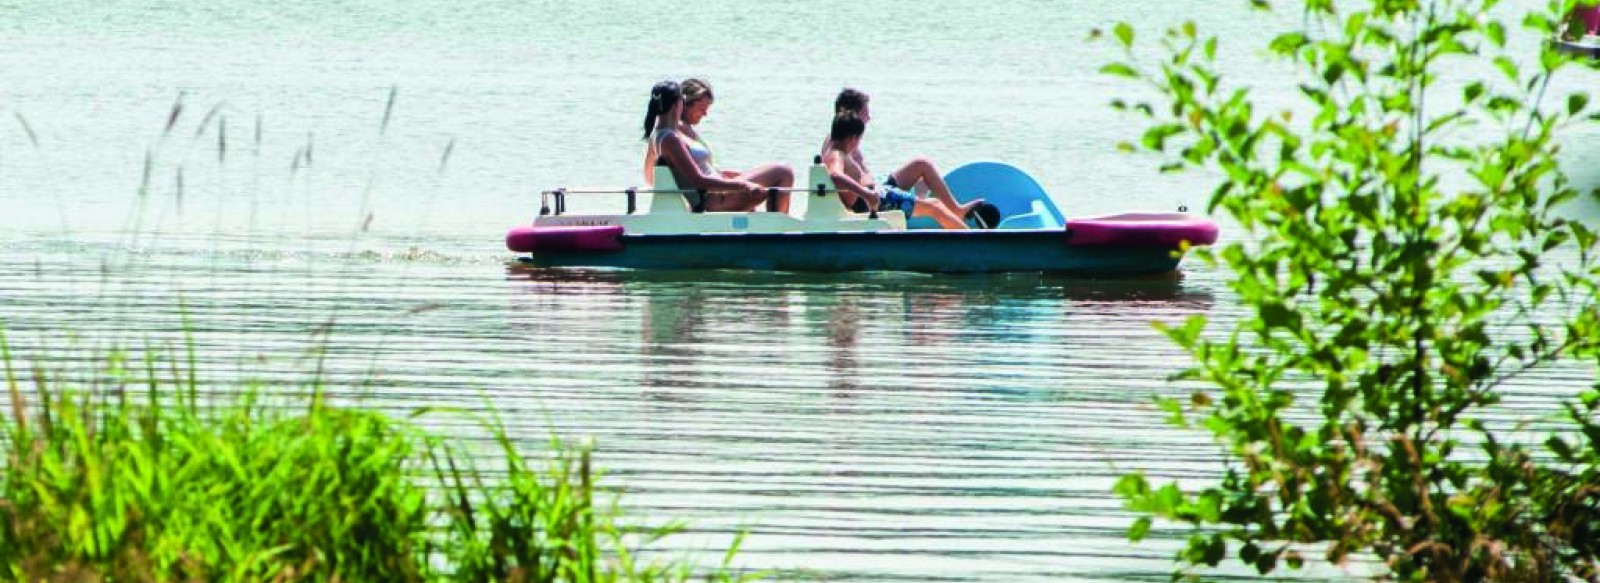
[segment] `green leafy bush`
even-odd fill
[[[1231,86],[1217,68],[1218,39],[1187,23],[1163,36],[1160,61],[1145,67],[1137,58],[1134,28],[1120,23],[1111,34],[1129,55],[1103,72],[1143,83],[1161,95],[1157,102],[1113,102],[1152,121],[1134,149],[1160,154],[1168,171],[1199,169],[1221,176],[1208,207],[1233,217],[1250,239],[1197,254],[1234,274],[1230,286],[1250,312],[1230,330],[1208,331],[1203,316],[1163,330],[1194,357],[1196,364],[1180,376],[1213,385],[1185,403],[1162,402],[1177,423],[1205,428],[1224,446],[1229,462],[1219,483],[1196,490],[1152,485],[1139,473],[1123,477],[1115,489],[1140,516],[1128,533],[1134,541],[1147,536],[1156,518],[1194,525],[1194,533],[1178,558],[1186,573],[1233,558],[1265,575],[1317,555],[1337,566],[1356,556],[1373,560],[1376,578],[1412,581],[1550,581],[1572,576],[1596,582],[1600,540],[1600,390],[1575,386],[1563,428],[1541,440],[1520,428],[1482,422],[1510,379],[1562,359],[1595,359],[1600,334],[1593,230],[1555,211],[1579,195],[1557,160],[1559,130],[1593,120],[1586,92],[1545,103],[1552,77],[1570,63],[1547,46],[1532,55],[1511,53],[1495,0],[1308,2],[1304,2],[1306,29],[1279,34],[1267,49],[1296,68],[1303,110],[1260,111],[1247,88]],[[1552,38],[1569,1],[1519,21],[1541,39]],[[1441,72],[1483,70],[1491,77],[1445,85]]]

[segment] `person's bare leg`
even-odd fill
[[[957,216],[964,217],[984,199],[976,199],[964,205],[956,200],[934,164],[926,158],[919,157],[912,160],[893,173],[896,184],[908,189],[913,187],[919,182],[925,184],[931,192],[933,196],[957,212]]]
[[[788,189],[794,185],[794,172],[788,165],[780,164],[767,164],[755,168],[743,174],[741,177],[766,187],[771,187]],[[790,203],[790,193],[782,192],[777,195],[778,212],[789,213]],[[761,200],[751,210],[759,209],[765,199]]]
[[[925,181],[919,181],[912,186],[906,189],[919,198],[925,198],[931,196],[932,191]]]
[[[761,206],[764,201],[764,197],[758,197],[745,192],[731,192],[727,193],[714,193],[710,195],[706,203],[706,211],[711,212],[748,212]]]
[[[929,199],[918,199],[913,208],[913,216],[927,216],[933,218],[943,229],[964,230],[968,229],[966,223],[948,207],[941,202]]]

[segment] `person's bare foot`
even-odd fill
[[[985,202],[985,199],[977,198],[957,208],[958,215],[964,218],[970,216],[972,211]]]

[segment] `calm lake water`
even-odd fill
[[[1157,175],[1158,160],[1116,153],[1115,143],[1137,137],[1137,125],[1104,105],[1136,90],[1094,72],[1118,55],[1108,44],[1085,42],[1090,30],[1131,19],[1146,33],[1189,17],[1229,38],[1223,54],[1267,104],[1288,103],[1292,77],[1257,53],[1268,32],[1299,24],[1299,16],[1251,14],[1242,2],[864,1],[686,3],[416,0],[145,2],[71,0],[0,4],[0,320],[20,359],[75,359],[107,347],[181,346],[186,321],[206,376],[222,384],[248,378],[306,379],[318,365],[346,398],[397,411],[432,405],[477,410],[491,402],[532,450],[553,433],[597,440],[599,462],[637,516],[653,522],[686,518],[694,531],[671,546],[712,562],[739,528],[750,532],[738,564],[828,580],[896,581],[1165,580],[1177,531],[1135,547],[1122,538],[1129,518],[1108,490],[1119,473],[1137,468],[1165,478],[1202,479],[1218,469],[1217,448],[1201,435],[1166,428],[1149,397],[1186,392],[1164,380],[1187,360],[1149,326],[1204,313],[1227,324],[1239,316],[1222,274],[1189,262],[1175,278],[1095,282],[1028,275],[969,277],[881,274],[536,272],[510,266],[503,231],[534,216],[540,188],[637,183],[642,111],[648,87],[659,78],[708,77],[719,98],[703,130],[727,168],[778,160],[803,168],[824,132],[835,91],[851,84],[875,95],[870,160],[880,167],[921,154],[948,166],[979,158],[1009,161],[1033,172],[1070,216],[1204,205],[1204,177]],[[1506,417],[1538,417],[1551,399],[1587,386],[1592,371],[1561,369],[1526,378],[1510,389]],[[1570,142],[1573,164],[1593,165],[1583,130]],[[582,200],[572,211],[618,208],[620,201]],[[471,435],[459,417],[426,418]],[[1565,89],[1593,81],[1574,71]]]

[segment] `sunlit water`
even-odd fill
[[[1094,73],[1118,54],[1106,43],[1085,43],[1091,29],[1132,18],[1146,31],[1190,17],[1229,36],[1224,51],[1266,103],[1285,103],[1293,88],[1254,49],[1272,28],[1299,24],[1298,16],[1257,16],[1232,3],[948,2],[672,3],[224,2],[203,3],[58,2],[0,5],[0,72],[0,319],[20,362],[60,363],[111,347],[194,349],[208,379],[326,377],[342,397],[400,412],[433,405],[479,411],[491,403],[532,450],[552,433],[597,440],[599,462],[637,516],[653,522],[689,519],[694,533],[673,544],[710,562],[740,528],[750,532],[738,565],[801,572],[824,580],[987,581],[1165,578],[1180,530],[1134,547],[1122,536],[1129,518],[1108,490],[1117,475],[1136,468],[1164,478],[1201,479],[1218,470],[1218,449],[1201,434],[1167,428],[1149,398],[1186,392],[1165,379],[1188,361],[1150,325],[1204,313],[1226,325],[1240,315],[1221,273],[1189,262],[1177,277],[1108,282],[1019,275],[540,272],[516,268],[500,244],[504,230],[533,216],[539,188],[637,183],[641,112],[648,85],[661,78],[705,75],[719,96],[704,132],[729,168],[776,160],[803,167],[822,136],[835,90],[853,84],[875,95],[869,160],[884,168],[919,153],[948,166],[976,158],[1010,161],[1034,173],[1070,216],[1202,205],[1208,187],[1199,177],[1157,175],[1153,158],[1117,154],[1116,142],[1137,138],[1137,124],[1104,106],[1134,89]],[[1550,399],[1583,388],[1588,371],[1560,368],[1518,380],[1503,411],[1507,418],[1543,416]],[[423,420],[477,435],[462,418],[439,414]],[[1574,164],[1593,163],[1582,142],[1569,143]],[[600,209],[619,201],[580,200],[573,211]]]

